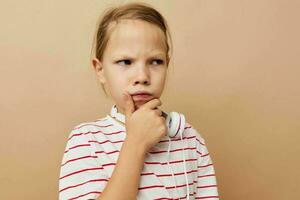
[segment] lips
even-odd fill
[[[153,98],[152,94],[146,91],[139,91],[132,94],[132,96],[133,100],[136,101],[148,101],[152,99]]]
[[[134,95],[133,98],[135,101],[145,101],[150,99],[151,97],[151,95]]]
[[[132,94],[133,95],[150,95],[152,94],[146,91],[139,91]]]

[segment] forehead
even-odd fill
[[[140,55],[143,56],[149,55],[154,53],[158,53],[165,54],[166,52],[165,40],[165,36],[162,30],[157,26],[147,22],[139,20],[122,20],[117,24],[116,24],[111,33],[105,50],[106,54],[112,57],[121,54],[132,54],[138,56]]]

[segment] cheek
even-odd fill
[[[118,88],[121,86],[121,87],[123,86],[125,82],[124,77],[123,77],[118,73],[113,73],[111,77],[110,75],[110,84],[113,86],[111,87]]]
[[[124,77],[121,77],[119,78],[115,78],[112,82],[112,84],[111,82],[113,88],[112,88],[115,94],[115,96],[118,96],[118,98],[122,97],[122,94],[126,91],[127,87],[127,83],[128,84],[125,78],[124,80]]]
[[[166,78],[164,74],[160,74],[156,76],[155,77],[155,81],[154,79],[156,90],[157,88],[157,92],[161,94],[163,89],[164,89],[164,85],[165,85]]]
[[[161,73],[160,76],[156,76],[158,77],[158,81],[156,82],[159,82],[160,85],[163,85],[165,82],[166,78],[166,74],[165,73]]]

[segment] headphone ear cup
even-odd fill
[[[173,112],[169,112],[171,113],[168,113],[166,120],[166,125],[168,129],[168,133],[169,137],[173,137],[175,134],[175,130],[174,132],[175,128],[174,126],[175,118]]]
[[[180,114],[181,118],[180,129],[180,133],[182,136],[183,138],[183,134],[185,129],[186,120],[185,117],[181,112]]]
[[[169,137],[180,137],[182,133],[183,135],[185,124],[185,119],[184,115],[176,112],[170,112],[168,116],[167,117],[166,121],[168,129],[168,133]]]

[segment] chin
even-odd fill
[[[138,101],[134,103],[136,109],[140,108],[140,107],[146,103],[148,102],[145,101]]]

